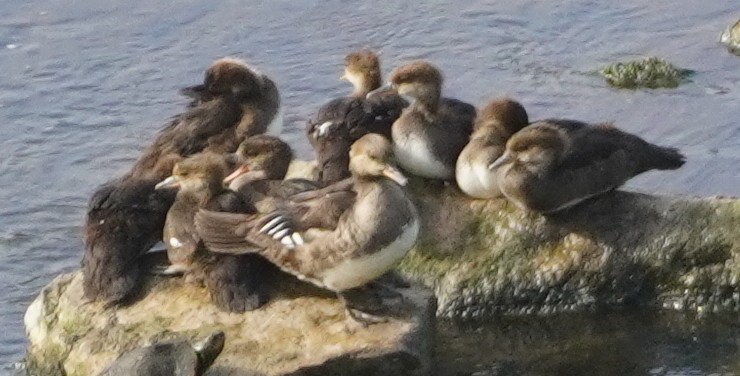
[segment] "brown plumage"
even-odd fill
[[[457,184],[463,192],[472,197],[486,199],[502,196],[496,178],[496,170],[491,170],[487,167],[504,153],[507,141],[511,136],[529,123],[528,116],[525,110],[521,104],[508,98],[504,98],[492,101],[478,113],[475,124],[475,129],[468,143],[458,157],[455,171]]]
[[[157,184],[157,189],[178,188],[177,197],[168,212],[163,233],[163,238],[171,265],[171,271],[184,272],[204,282],[215,304],[221,309],[227,311],[240,312],[257,308],[267,301],[269,279],[275,271],[274,267],[256,255],[222,255],[209,252],[200,239],[195,229],[194,218],[199,209],[206,209],[220,212],[243,213],[254,213],[256,209],[239,195],[223,186],[226,164],[220,155],[206,152],[194,155],[176,164],[170,177]]]
[[[638,174],[654,169],[677,169],[684,164],[685,158],[677,149],[657,146],[649,143],[634,135],[622,131],[609,124],[593,126],[576,121],[562,120],[547,120],[532,124],[512,136],[507,143],[505,153],[491,165],[492,169],[499,168],[498,176],[500,189],[507,198],[523,209],[547,213],[565,209],[591,197],[613,190]]]
[[[391,128],[395,154],[400,166],[411,173],[422,177],[446,180],[454,179],[455,164],[458,156],[467,143],[471,134],[476,112],[473,106],[458,100],[441,97],[443,78],[439,69],[424,61],[416,61],[397,68],[391,73],[390,84],[399,94],[413,97],[415,101],[403,111]]]
[[[350,146],[353,142],[368,133],[377,133],[391,139],[391,125],[400,116],[402,109],[409,104],[395,93],[389,92],[367,98],[368,93],[379,88],[381,84],[381,68],[376,54],[369,50],[354,51],[346,56],[344,73],[342,79],[350,82],[354,88],[351,95],[334,99],[321,107],[315,119],[308,121],[307,134],[314,148],[319,168],[319,181],[325,184],[329,184],[351,176],[348,169],[348,154]]]
[[[85,226],[85,254],[82,262],[86,298],[116,303],[133,294],[140,278],[138,260],[153,244],[151,240],[161,238],[166,213],[173,198],[154,190],[154,183],[168,176],[175,164],[187,156],[206,150],[231,153],[245,136],[265,131],[279,112],[279,95],[273,82],[236,59],[219,59],[208,68],[203,84],[185,89],[184,93],[193,98],[183,113],[173,118],[169,124],[159,132],[155,140],[143,153],[128,173],[99,187],[90,201]]]
[[[319,188],[319,183],[305,179],[284,179],[293,157],[293,152],[289,145],[277,137],[266,135],[258,135],[246,138],[239,147],[236,153],[229,155],[230,160],[234,165],[233,172],[223,181],[228,184],[230,189],[250,198],[262,213],[276,209],[276,201],[282,201],[294,194]]]
[[[285,271],[321,287],[337,292],[343,301],[342,292],[365,284],[391,269],[415,243],[419,228],[418,216],[415,208],[400,185],[406,182],[404,177],[391,166],[392,150],[390,143],[380,135],[369,134],[354,143],[350,152],[350,166],[356,198],[349,202],[331,230],[313,230],[305,233],[305,243],[291,248],[260,232],[260,227],[252,216],[200,211],[196,217],[196,226],[204,242],[214,251],[235,254],[254,252],[247,244],[256,243],[266,247],[258,252]],[[261,229],[283,241],[290,235],[277,220],[267,224]],[[293,219],[295,228],[305,227]],[[359,319],[350,309],[350,318]]]

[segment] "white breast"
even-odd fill
[[[461,158],[459,158],[456,167],[456,180],[461,190],[469,196],[477,198],[486,199],[502,196],[496,180],[496,173],[488,169],[488,166],[478,161],[466,161]]]
[[[404,135],[400,135],[393,131],[394,149],[395,156],[399,166],[415,175],[428,178],[441,179],[450,179],[454,177],[454,170],[441,162],[437,158],[432,152],[428,144],[418,136],[412,133]]]
[[[401,234],[392,242],[383,248],[374,253],[357,258],[344,261],[336,266],[323,272],[321,276],[324,285],[328,288],[335,291],[342,291],[361,286],[371,281],[387,272],[395,266],[407,253],[415,244],[419,231],[419,226],[418,219],[414,218],[405,225]]]

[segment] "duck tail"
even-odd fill
[[[255,215],[215,212],[202,209],[195,215],[195,222],[196,230],[201,239],[210,251],[218,253],[237,254],[254,253],[259,251],[261,247],[258,247],[247,239],[247,235],[252,226],[249,224],[255,219]]]
[[[677,148],[665,147],[655,147],[650,158],[653,165],[652,168],[664,170],[674,170],[679,168],[685,164],[686,158]]]

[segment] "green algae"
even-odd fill
[[[693,73],[692,71],[678,68],[665,60],[655,57],[647,57],[641,60],[626,62],[619,62],[608,65],[600,69],[599,73],[606,79],[610,86],[618,88],[634,89],[641,88],[676,88],[687,78]]]

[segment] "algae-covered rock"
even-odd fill
[[[401,263],[401,271],[409,277],[433,288],[438,299],[438,316],[454,318],[482,318],[501,313],[518,314],[556,312],[625,305],[645,305],[696,311],[740,311],[740,200],[718,198],[681,198],[617,191],[595,198],[557,215],[545,216],[523,212],[504,199],[473,200],[462,195],[456,187],[431,184],[427,181],[411,180],[410,189],[422,218],[422,231],[417,245]]]
[[[100,303],[85,303],[82,294],[82,275],[78,272],[59,276],[46,287],[28,309],[25,320],[28,338],[27,365],[30,374],[80,376],[97,374],[123,353],[149,343],[174,340],[195,341],[221,329],[226,335],[225,348],[205,375],[289,375],[348,374],[367,375],[424,374],[429,372],[434,334],[434,297],[427,289],[417,285],[407,289],[398,289],[404,299],[383,299],[390,312],[390,321],[363,328],[348,327],[342,306],[334,296],[289,278],[281,283],[277,297],[259,310],[242,314],[220,312],[211,302],[205,289],[177,278],[169,279],[154,277],[147,281],[143,298],[129,307],[105,309]]]
[[[729,27],[721,34],[720,39],[720,43],[724,44],[732,54],[740,55],[740,19],[735,24]]]
[[[640,88],[674,88],[678,86],[684,78],[691,74],[691,71],[677,68],[668,62],[656,57],[648,57],[640,60],[624,63],[620,62],[608,65],[600,70],[600,74],[605,77],[608,82],[612,87],[633,89]]]

